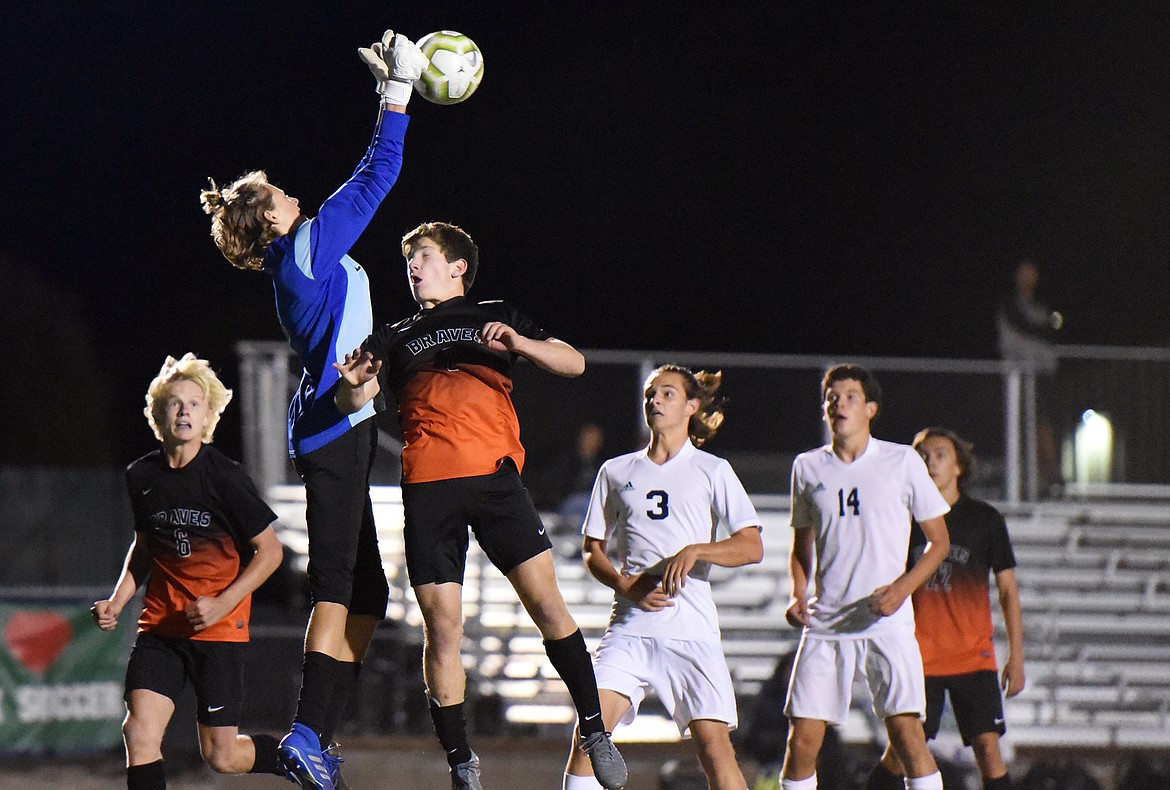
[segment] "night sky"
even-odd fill
[[[371,273],[376,321],[395,320],[413,311],[397,246],[402,233],[427,219],[463,225],[480,244],[482,268],[472,295],[507,299],[577,347],[963,357],[995,356],[993,313],[1015,259],[1027,255],[1041,263],[1041,298],[1066,313],[1066,342],[1157,345],[1167,342],[1170,156],[1170,9],[1163,3],[1020,3],[656,2],[632,3],[303,2],[165,3],[128,0],[115,3],[21,3],[5,10],[3,45],[4,231],[0,245],[5,425],[0,463],[124,462],[151,448],[140,397],[165,356],[193,350],[211,358],[232,385],[237,339],[280,339],[267,276],[232,269],[213,246],[197,198],[209,175],[222,182],[261,167],[311,213],[349,175],[368,142],[377,109],[372,79],[355,53],[391,26],[415,38],[442,27],[470,34],[485,53],[486,75],[479,92],[463,105],[441,108],[414,97],[402,176],[352,255]],[[236,455],[235,418],[229,409],[220,440]]]

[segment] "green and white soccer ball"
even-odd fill
[[[467,36],[451,30],[441,30],[422,37],[416,44],[430,60],[430,64],[414,83],[415,90],[426,99],[434,103],[447,105],[462,102],[471,96],[479,86],[484,72],[483,56],[477,45]]]

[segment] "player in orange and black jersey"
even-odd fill
[[[135,536],[113,594],[91,608],[98,627],[114,631],[118,616],[144,581],[147,585],[139,632],[127,669],[125,694],[127,713],[123,728],[127,757],[128,790],[162,790],[166,783],[161,744],[177,699],[189,679],[196,690],[200,748],[206,762],[219,773],[285,773],[278,763],[276,736],[238,734],[242,694],[242,672],[252,593],[280,564],[283,551],[272,525],[276,518],[242,467],[209,445],[218,420],[231,397],[207,362],[189,353],[179,360],[169,357],[147,391],[146,416],[162,447],[129,465],[125,477],[135,522]]]
[[[945,518],[951,542],[949,556],[925,585],[912,595],[918,639],[926,678],[927,706],[925,732],[932,739],[939,730],[944,701],[948,695],[964,745],[971,745],[985,790],[1002,790],[1013,787],[1000,751],[1000,737],[1006,732],[1000,688],[1011,698],[1024,689],[1022,618],[1014,569],[1016,564],[1004,518],[994,507],[963,493],[975,464],[971,445],[952,431],[929,427],[915,436],[914,445],[926,462],[930,475],[952,508]],[[993,641],[989,577],[993,573],[1009,642],[1009,656],[999,677]],[[902,787],[901,767],[889,749],[871,775],[867,790]],[[910,540],[910,564],[920,557],[925,539],[915,524]]]
[[[584,356],[503,302],[472,302],[465,297],[478,269],[478,248],[464,230],[444,222],[425,223],[406,235],[402,244],[412,294],[422,310],[410,318],[379,330],[337,366],[343,377],[335,399],[341,414],[354,413],[385,391],[395,399],[403,434],[402,471],[407,571],[425,622],[424,677],[435,731],[448,757],[454,790],[481,788],[478,759],[468,744],[463,716],[465,677],[460,654],[462,638],[462,586],[470,526],[486,555],[509,580],[543,636],[550,661],[565,682],[578,710],[582,749],[590,756],[595,775],[605,788],[625,786],[626,767],[604,728],[592,664],[582,635],[565,604],[556,583],[550,540],[519,475],[525,461],[512,396],[511,368],[521,356],[553,374],[572,377],[584,372]]]

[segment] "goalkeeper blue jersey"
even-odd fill
[[[409,120],[404,114],[382,110],[369,148],[352,176],[322,204],[315,218],[304,220],[288,234],[273,241],[267,252],[263,266],[273,279],[277,316],[293,350],[299,355],[303,370],[299,386],[290,403],[288,415],[289,453],[296,458],[320,448],[374,414],[373,402],[352,415],[341,415],[333,401],[339,375],[331,363],[343,361],[345,354],[359,347],[373,329],[368,274],[347,254],[397,179],[401,166],[404,134]]]

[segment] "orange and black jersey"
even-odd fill
[[[139,630],[169,637],[209,641],[246,642],[249,638],[250,595],[217,624],[195,633],[184,613],[185,607],[199,597],[219,594],[235,580],[252,553],[251,540],[277,519],[242,466],[208,445],[203,445],[195,458],[182,468],[172,469],[160,449],[130,464],[125,475],[138,541],[144,542],[152,561]]]
[[[996,668],[990,598],[990,575],[1017,566],[1003,515],[990,505],[962,495],[945,517],[950,539],[950,553],[935,573],[912,597],[917,635],[922,655],[925,674],[931,676],[955,675]],[[921,558],[927,540],[919,525],[915,522],[912,526],[909,557],[911,566]]]
[[[402,455],[402,479],[406,484],[491,474],[504,458],[512,458],[518,470],[523,470],[524,455],[517,416],[511,399],[513,366],[518,357],[510,352],[492,350],[478,341],[479,330],[491,321],[503,322],[525,337],[545,341],[552,336],[513,308],[500,301],[473,302],[461,296],[450,299],[395,324],[382,327],[369,337],[362,347],[383,363],[379,376],[380,389],[395,399],[404,443]]]

